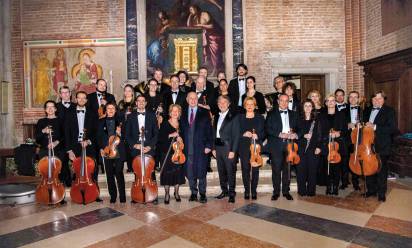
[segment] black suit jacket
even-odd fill
[[[133,145],[140,144],[139,138],[140,136],[140,132],[139,128],[137,111],[135,111],[129,115],[126,124],[126,142],[130,147],[132,157],[136,156],[140,154],[140,150],[135,149]],[[157,142],[158,134],[157,121],[156,117],[154,113],[146,109],[145,118],[145,129],[144,138],[145,136],[144,145],[149,146],[151,149],[148,154],[154,155],[155,146]]]
[[[395,117],[395,113],[394,109],[388,106],[383,105],[376,116],[373,124],[377,125],[376,126],[374,144],[376,152],[381,155],[387,156],[391,154],[392,135],[397,132],[397,126]],[[372,108],[367,108],[364,113],[364,121],[368,123]]]
[[[233,106],[238,106],[238,102],[240,97],[241,97],[239,94],[239,86],[238,77],[237,77],[233,79],[232,79],[229,84],[228,90],[231,101]],[[245,93],[246,91],[246,77],[245,79]]]
[[[261,114],[265,114],[266,112],[266,106],[264,97],[262,93],[257,91],[256,90],[254,97],[256,99],[257,107],[256,112]],[[245,99],[247,94],[245,93],[242,97],[242,103],[243,103]],[[243,112],[245,112],[244,110]]]
[[[163,113],[166,118],[168,115],[169,106],[174,103],[173,102],[172,92],[170,89],[168,92],[163,95],[163,101],[164,111]],[[176,100],[175,104],[181,105],[182,109],[185,108],[186,104],[187,104],[186,99],[187,92],[182,92],[180,89],[179,91]]]
[[[90,111],[98,117],[98,110],[99,106],[96,92],[94,92],[87,95],[87,104],[86,106],[88,111]],[[115,99],[114,95],[110,94],[111,93],[106,92],[106,101],[109,102],[116,102]]]
[[[240,137],[240,129],[239,116],[234,113],[231,111],[229,111],[226,116],[221,126],[220,131],[220,139],[224,142],[228,144],[229,144],[230,150],[231,151],[236,153],[238,150],[239,143]],[[215,115],[217,116],[214,118],[213,135],[214,139],[216,139],[217,131],[217,125],[219,117],[219,115]]]
[[[66,152],[71,150],[75,153],[76,157],[80,155],[81,151],[81,147],[78,141],[78,137],[79,133],[77,112],[75,108],[66,114],[65,119],[65,131],[64,129]],[[96,139],[93,138],[97,136],[96,135],[97,123],[94,115],[90,111],[86,110],[84,122],[84,129],[86,129],[86,138],[90,140],[93,143],[88,148],[88,156],[94,157],[94,148],[96,144]]]
[[[203,96],[207,97],[206,98],[206,101],[207,105],[211,105],[214,99],[215,91],[214,85],[212,82],[208,81],[206,81],[206,88],[202,93],[201,97],[199,99],[199,103],[202,103],[203,105]],[[196,84],[194,81],[191,85],[191,91],[196,92]]]
[[[265,129],[268,140],[268,143],[270,151],[281,151],[282,147],[281,144],[284,143],[282,138],[279,138],[279,135],[282,131],[283,126],[282,123],[281,115],[277,107],[268,113],[265,125]],[[294,132],[299,133],[298,114],[294,111],[288,110],[289,122],[289,126]]]
[[[57,116],[59,120],[60,124],[60,132],[64,137],[65,129],[66,124],[65,126],[66,115],[72,111],[75,111],[77,105],[71,102],[69,107],[67,108],[60,102],[59,101],[56,105],[57,111]],[[61,139],[61,143],[64,148],[64,139]]]

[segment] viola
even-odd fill
[[[298,146],[296,142],[293,141],[295,140],[289,139],[287,141],[287,155],[286,160],[289,165],[296,165],[300,163],[300,158],[297,152],[298,152]]]
[[[132,185],[131,190],[131,197],[133,202],[141,203],[145,203],[152,202],[157,199],[158,194],[158,190],[156,182],[152,180],[151,176],[154,170],[155,165],[155,161],[153,157],[144,153],[144,128],[142,126],[140,136],[141,140],[141,144],[140,155],[135,157],[132,164],[135,176],[135,181]]]
[[[73,202],[80,204],[87,204],[95,201],[98,197],[100,193],[97,185],[92,176],[95,168],[95,163],[92,158],[87,156],[86,151],[86,147],[82,146],[82,151],[81,156],[76,158],[72,163],[73,170],[76,175],[76,177],[72,184],[70,195]],[[86,141],[86,131],[84,128],[82,141]]]
[[[65,195],[65,189],[63,185],[59,180],[59,175],[61,170],[62,164],[61,160],[54,156],[54,148],[52,147],[48,149],[48,156],[43,157],[38,164],[38,169],[41,175],[42,175],[42,179],[38,186],[37,186],[35,195],[36,197],[36,202],[44,204],[48,204],[52,205],[56,204],[60,202],[64,199]],[[49,144],[53,144],[52,135],[52,130],[49,125],[49,131],[48,136],[49,140]]]
[[[116,134],[117,135],[112,135],[109,137],[108,144],[103,150],[104,154],[105,157],[111,159],[118,157],[118,150],[117,148],[120,143],[120,137]],[[116,128],[121,128],[122,124],[121,122],[120,125]]]
[[[105,118],[106,116],[105,110],[105,106],[104,104],[100,104],[99,108],[98,109],[98,113],[99,119]],[[104,92],[102,92],[102,100],[105,100],[106,98],[106,93]]]
[[[175,142],[174,140],[172,147],[174,151],[174,152],[171,158],[171,161],[175,164],[183,165],[185,163],[186,159],[185,155],[183,152],[184,147],[184,143],[181,141],[176,140]]]
[[[251,167],[259,167],[263,165],[263,160],[261,154],[261,145],[256,142],[256,139],[253,138],[253,135],[251,139],[250,152],[250,161]],[[256,134],[255,129],[253,129],[252,132],[252,134]]]

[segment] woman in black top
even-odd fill
[[[179,90],[186,93],[190,91],[191,89],[191,82],[189,74],[185,71],[179,71],[175,74],[178,76],[179,80]]]
[[[158,83],[156,79],[153,78],[148,80],[148,89],[145,93],[146,100],[147,102],[146,109],[155,113],[158,113],[158,116],[163,113],[163,109],[161,105],[162,101],[162,97],[161,96],[159,92],[158,94]]]
[[[60,142],[63,138],[61,132],[60,122],[56,115],[57,107],[55,102],[51,100],[47,100],[44,105],[44,109],[46,114],[46,118],[39,119],[36,125],[36,142],[40,148],[39,154],[39,158],[41,158],[48,155],[48,148],[54,148],[55,156],[61,158],[61,152],[62,150],[60,146]],[[49,132],[52,131],[52,137],[53,143],[49,145]]]
[[[301,137],[298,141],[298,151],[300,158],[300,164],[296,167],[297,171],[297,178],[298,194],[301,196],[315,196],[316,190],[316,177],[319,160],[319,155],[321,151],[322,139],[322,135],[319,120],[315,118],[314,109],[314,103],[308,99],[303,102],[303,112],[299,122],[299,136]]]
[[[246,78],[246,92],[242,97],[242,101],[243,103],[247,96],[248,97],[254,97],[256,100],[256,108],[255,110],[257,113],[264,114],[266,113],[266,107],[265,100],[263,94],[255,89],[256,87],[256,81],[254,77],[252,76],[250,76]]]
[[[251,167],[250,160],[251,155],[250,152],[250,148],[252,137],[256,140],[257,144],[262,145],[264,138],[264,118],[260,113],[255,113],[256,105],[256,99],[252,97],[246,97],[243,103],[246,113],[239,116],[240,126],[240,133],[241,137],[239,143],[239,154],[241,163],[242,175],[243,182],[245,190],[244,197],[246,199],[250,199],[250,191],[252,196],[252,200],[257,200],[257,188],[259,177],[259,167]],[[253,135],[253,129],[255,132]]]
[[[218,86],[215,88],[215,92],[213,100],[210,102],[212,102],[211,107],[211,111],[213,115],[217,115],[219,113],[219,109],[217,103],[217,99],[222,95],[229,96],[230,98],[228,90],[229,85],[226,79],[221,79],[219,82]]]
[[[119,101],[118,106],[117,118],[122,123],[121,132],[122,134],[121,137],[123,143],[126,144],[125,136],[126,138],[125,131],[125,130],[127,118],[132,112],[135,109],[134,90],[133,86],[127,83],[124,87],[123,99]],[[129,154],[131,154],[130,147],[129,145],[125,145],[125,156],[124,158],[127,163],[127,172],[131,172],[133,171],[132,167],[132,163],[133,157]]]
[[[99,120],[98,125],[97,136],[98,146],[100,150],[100,154],[104,162],[109,193],[110,195],[110,203],[115,203],[117,198],[117,191],[118,189],[120,202],[122,203],[126,202],[125,189],[125,182],[124,178],[123,169],[124,163],[123,163],[125,154],[124,150],[125,148],[121,131],[120,125],[120,121],[116,117],[116,103],[108,103],[105,107],[106,117]],[[110,136],[115,136],[113,135],[120,136],[120,142],[117,147],[117,156],[114,158],[109,158],[103,153],[104,148],[108,145]],[[117,181],[117,187],[115,186]]]
[[[338,195],[339,183],[340,178],[341,162],[334,164],[329,164],[329,175],[327,174],[328,164],[327,157],[329,153],[328,145],[329,141],[329,134],[333,138],[339,143],[339,152],[342,158],[347,153],[346,148],[345,139],[344,139],[347,128],[345,112],[343,111],[337,111],[335,107],[336,106],[335,95],[331,95],[326,98],[326,103],[327,109],[321,113],[320,119],[320,123],[322,132],[322,152],[323,158],[321,171],[322,175],[326,176],[327,180],[326,181],[327,185],[326,194],[331,194]]]
[[[182,111],[180,106],[176,104],[172,104],[169,108],[169,120],[162,122],[159,132],[158,137],[157,149],[159,149],[161,156],[160,160],[163,166],[161,175],[160,176],[160,184],[164,186],[165,190],[165,196],[164,203],[169,205],[170,196],[169,192],[170,190],[170,186],[174,186],[174,196],[177,202],[181,201],[179,194],[179,185],[184,184],[185,182],[185,171],[183,165],[174,164],[171,160],[173,153],[173,149],[171,149],[167,157],[166,156],[170,146],[172,140],[179,140],[179,138],[182,143],[181,136],[179,132],[179,121]]]
[[[320,116],[318,115],[325,110],[325,109],[322,104],[321,99],[321,95],[319,91],[317,90],[311,90],[307,95],[307,99],[311,100],[312,101],[314,105],[314,109],[313,110],[316,118]]]

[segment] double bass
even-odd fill
[[[72,163],[73,170],[76,175],[76,177],[73,183],[70,191],[70,195],[73,202],[80,204],[87,204],[96,201],[100,193],[99,189],[96,183],[93,179],[92,175],[95,169],[95,163],[92,158],[87,156],[86,151],[86,147],[82,145],[82,151],[81,156],[76,158]],[[86,131],[84,128],[82,141],[84,142],[86,139]]]
[[[135,181],[132,185],[131,190],[131,194],[132,202],[137,203],[147,203],[152,202],[156,200],[158,195],[158,190],[156,182],[152,180],[151,176],[154,170],[155,165],[155,161],[153,157],[144,153],[144,127],[142,127],[140,134],[141,142],[140,155],[135,157],[132,163],[133,169],[135,176]]]
[[[256,139],[253,138],[253,135],[251,139],[250,152],[250,161],[251,167],[261,167],[263,164],[263,160],[261,154],[261,145],[256,142]],[[253,129],[252,132],[252,134],[256,134],[255,129]]]
[[[355,127],[351,133],[351,140],[354,145],[354,152],[350,154],[349,166],[352,172],[360,176],[364,177],[373,175],[379,172],[381,164],[379,158],[375,152],[374,148],[374,144],[375,132],[373,128],[365,126],[363,122],[357,122]],[[364,101],[362,104],[362,108],[359,108],[359,116],[362,116],[361,112],[364,107]]]
[[[43,157],[38,164],[38,169],[42,177],[41,183],[37,186],[35,194],[36,198],[36,202],[44,204],[48,204],[53,205],[63,201],[65,194],[65,189],[63,185],[59,180],[58,176],[59,176],[61,170],[62,164],[61,160],[54,156],[54,147],[48,147],[48,156]],[[49,140],[49,144],[53,144],[52,135],[52,131],[51,126],[48,126],[49,131],[48,136]]]

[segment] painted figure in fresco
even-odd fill
[[[51,86],[50,83],[51,82],[49,74],[51,67],[50,62],[47,58],[47,55],[45,50],[41,50],[39,54],[39,56],[35,62],[35,80],[34,89],[35,93],[34,102],[36,104],[42,104],[49,99],[50,91]]]
[[[207,67],[209,71],[211,71],[210,75],[215,75],[219,71],[223,71],[224,69],[223,59],[224,43],[224,33],[220,26],[215,23],[212,19],[210,13],[206,11],[202,11],[200,17],[200,24],[195,26],[203,28],[203,65]]]
[[[89,94],[95,92],[95,88],[96,80],[102,77],[102,67],[93,61],[92,57],[95,53],[95,51],[89,48],[85,49],[82,49],[79,54],[78,59],[79,57],[79,63],[73,66],[72,71],[72,76],[76,81],[75,88],[74,86],[75,91],[84,91]]]
[[[186,23],[187,27],[194,27],[199,24],[200,24],[200,15],[201,11],[199,7],[196,5],[190,5],[189,10],[189,16],[187,17],[187,21]]]
[[[67,67],[65,55],[63,48],[60,48],[56,50],[56,55],[53,61],[53,69],[52,67],[53,75],[53,80],[52,78],[53,84],[53,89],[56,95],[57,95],[58,89],[62,86],[66,86],[68,82]]]

